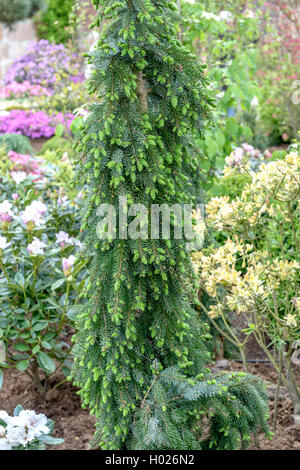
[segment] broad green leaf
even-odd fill
[[[62,136],[64,131],[64,127],[63,124],[59,123],[61,124],[58,124],[55,130],[55,134],[57,137],[61,137]]]
[[[27,360],[21,360],[21,361],[17,363],[16,368],[21,371],[25,371],[28,367],[29,365],[29,361]]]
[[[54,372],[56,368],[55,363],[50,357],[49,355],[42,351],[40,352],[39,352],[37,356],[38,358],[38,362],[41,368],[48,374],[50,374]]]
[[[80,313],[82,309],[82,305],[72,305],[67,311],[67,317],[72,321],[76,321],[77,319],[78,314]]]
[[[171,101],[172,106],[175,108],[177,107],[178,101],[177,97],[176,96],[172,96]]]
[[[22,343],[19,343],[15,345],[14,348],[18,351],[28,351],[30,348],[26,345]]]
[[[40,321],[42,322],[37,322],[36,324],[32,326],[32,329],[35,331],[40,331],[46,328],[48,324],[48,322],[46,321]]]
[[[58,289],[63,283],[64,285],[65,279],[66,278],[61,278],[63,279],[60,279],[53,284],[51,288],[52,291]]]

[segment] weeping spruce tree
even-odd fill
[[[120,238],[99,240],[97,233],[98,216],[97,209],[102,204],[112,204],[118,212],[119,196],[127,197],[128,203],[139,203],[149,208],[153,204],[190,203],[192,192],[189,177],[197,165],[193,152],[192,134],[201,134],[210,109],[203,69],[178,40],[170,18],[175,7],[171,0],[101,0],[93,0],[98,14],[92,26],[105,25],[97,49],[88,56],[94,68],[88,89],[96,96],[88,117],[80,130],[77,145],[80,155],[77,178],[90,189],[90,197],[82,227],[87,233],[86,248],[83,255],[89,262],[90,280],[85,292],[87,303],[78,319],[78,331],[74,338],[75,344],[74,382],[79,388],[83,406],[88,407],[98,420],[94,443],[104,449],[231,449],[240,447],[249,441],[251,434],[263,429],[267,432],[266,419],[267,408],[265,395],[261,383],[253,377],[240,373],[213,373],[206,367],[210,359],[205,344],[208,333],[194,308],[196,304],[193,273],[184,240],[170,239]]]

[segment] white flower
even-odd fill
[[[30,206],[38,213],[42,215],[46,213],[47,211],[47,206],[40,201],[39,200],[33,200]]]
[[[23,421],[25,425],[28,429],[28,434],[31,440],[41,436],[43,434],[49,434],[50,430],[47,425],[47,417],[43,414],[38,414],[33,410],[20,410],[19,418]]]
[[[43,249],[47,247],[47,245],[39,240],[38,238],[34,237],[33,242],[27,246],[27,249],[30,254],[35,256],[38,255],[44,255],[44,251]]]
[[[228,20],[232,18],[232,13],[228,11],[224,10],[220,12],[219,17],[223,20]]]
[[[56,235],[56,242],[59,243],[63,247],[65,243],[73,244],[73,242],[68,233],[64,232],[65,231],[61,231],[57,234]]]
[[[6,437],[10,445],[15,447],[21,445],[26,446],[30,440],[31,440],[26,430],[25,426],[20,426],[16,425],[12,422],[7,426],[6,431]]]
[[[208,19],[213,19],[217,21],[219,20],[219,17],[214,14],[209,12],[203,11],[202,13],[202,17]]]
[[[67,202],[68,202],[68,200],[66,196],[63,197],[58,199],[57,203],[59,204],[57,205],[61,205]]]
[[[297,327],[297,323],[296,316],[291,314],[287,314],[289,315],[286,315],[285,319],[287,326],[291,327],[295,327],[295,328]]]
[[[12,204],[12,203],[7,200],[5,200],[1,203],[0,204],[0,214],[5,214],[12,215],[12,210],[11,212]]]
[[[32,222],[37,226],[43,225],[45,223],[44,219],[42,219],[41,215],[45,214],[47,210],[47,206],[40,201],[36,200],[24,209],[26,210],[21,213],[21,218],[23,222],[23,223],[27,224],[30,222]]]
[[[0,418],[7,423],[6,429],[3,426],[4,433],[2,433],[3,438],[0,438],[0,450],[10,450],[14,447],[24,446],[37,439],[42,435],[51,433],[47,423],[47,417],[43,414],[38,414],[33,410],[21,410],[18,416],[10,416],[4,411],[0,411]]]
[[[6,429],[4,426],[0,425],[0,438],[1,438],[5,437]]]
[[[0,438],[0,448],[1,452],[3,450],[12,450],[12,446],[6,438]]]
[[[16,184],[20,184],[22,182],[27,178],[27,174],[25,172],[19,171],[21,172],[12,172],[11,175],[12,178]]]
[[[7,239],[4,237],[0,236],[0,249],[2,249],[2,250],[6,248],[11,244],[9,243],[7,243]]]
[[[252,99],[251,104],[252,107],[257,107],[259,105],[259,101],[257,96],[256,96]]]
[[[39,213],[30,206],[27,206],[25,210],[21,214],[21,218],[24,224],[28,224],[30,222],[35,222],[33,223],[37,226],[43,225],[45,223],[44,219],[41,218],[41,214]]]

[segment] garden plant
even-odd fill
[[[193,292],[194,275],[184,240],[143,238],[139,227],[137,239],[108,238],[99,240],[97,211],[100,204],[108,203],[117,208],[120,196],[126,196],[130,203],[141,203],[150,208],[151,203],[190,203],[190,167],[197,168],[198,162],[193,155],[192,133],[202,134],[211,109],[211,103],[203,68],[178,40],[171,18],[176,7],[173,2],[140,1],[96,2],[97,16],[92,26],[98,26],[104,17],[107,23],[97,47],[88,57],[94,68],[89,84],[89,90],[96,98],[79,132],[77,150],[81,153],[76,177],[89,188],[89,199],[82,227],[87,233],[83,255],[89,266],[89,278],[85,292],[87,303],[79,317],[74,349],[75,359],[72,376],[80,391],[83,406],[88,406],[98,419],[94,443],[104,449],[228,449],[241,447],[251,441],[251,434],[263,429],[267,433],[267,403],[262,383],[255,377],[242,373],[212,373],[207,365],[210,360],[205,344],[208,334],[206,325],[202,324],[194,307],[197,300]]]
[[[0,265],[3,276],[0,283],[0,302],[1,306],[0,327],[0,378],[2,384],[3,370],[13,368],[27,373],[41,395],[48,390],[50,377],[61,368],[66,376],[70,373],[72,350],[66,339],[72,330],[78,309],[79,297],[85,282],[84,263],[78,263],[74,269],[75,257],[82,244],[75,236],[79,231],[79,205],[82,201],[77,197],[72,202],[56,186],[59,179],[60,170],[47,165],[42,160],[38,163],[36,159],[10,151],[8,155],[11,161],[8,165],[2,166],[0,182],[1,197],[0,210],[1,229],[0,236]],[[5,154],[5,148],[2,152],[2,158]]]
[[[215,242],[202,251],[193,254],[194,262],[199,271],[200,299],[202,291],[206,291],[213,301],[208,309],[201,304],[214,326],[219,329],[215,319],[222,318],[224,327],[223,335],[240,350],[247,371],[246,345],[249,339],[253,336],[272,364],[278,374],[278,388],[283,383],[289,392],[293,404],[295,425],[300,422],[300,392],[296,377],[296,350],[300,334],[300,237],[299,203],[300,197],[300,160],[299,153],[290,151],[285,158],[262,165],[257,173],[250,170],[249,162],[245,159],[237,164],[231,158],[227,159],[228,166],[224,169],[224,179],[238,173],[247,176],[249,180],[240,196],[230,200],[229,196],[222,196],[211,199],[206,207],[207,215],[206,219],[207,231],[214,233]],[[237,316],[244,318],[244,329],[238,334],[232,320]],[[274,427],[276,423],[276,412],[274,418]]]

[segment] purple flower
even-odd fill
[[[57,84],[57,75],[67,77],[66,80],[71,80],[76,83],[84,79],[81,69],[81,63],[80,58],[77,54],[72,54],[66,49],[64,45],[58,45],[45,40],[36,42],[32,42],[29,46],[26,54],[15,61],[10,69],[6,73],[4,81],[6,85],[14,82],[23,83],[28,81],[32,85],[38,85],[43,87],[52,88]],[[64,80],[61,80],[61,85],[64,86]]]
[[[0,134],[11,133],[21,134],[27,136],[32,139],[49,138],[55,134],[55,130],[58,124],[62,123],[70,127],[74,117],[72,114],[63,115],[63,113],[59,113],[55,115],[49,116],[43,111],[39,111],[35,112],[22,110],[11,110],[9,114],[10,115],[0,116]]]

